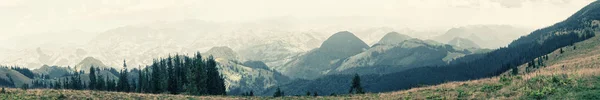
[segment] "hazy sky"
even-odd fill
[[[564,19],[594,0],[0,0],[0,40],[15,36],[34,33],[43,33],[51,31],[78,30],[90,32],[100,32],[112,28],[134,24],[147,23],[157,21],[175,21],[187,19],[194,19],[218,22],[229,22],[233,23],[285,16],[299,18],[297,19],[342,16],[367,16],[377,20],[385,19],[394,21],[381,22],[382,26],[393,24],[416,29],[424,29],[432,27],[455,27],[474,24],[506,24],[534,28],[548,26]]]

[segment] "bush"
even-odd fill
[[[507,76],[501,76],[499,80],[499,82],[506,84],[511,83],[513,79],[511,78],[513,77]]]
[[[531,98],[532,99],[544,99],[550,96],[553,96],[560,95],[561,92],[572,91],[568,89],[573,89],[572,85],[570,84],[574,83],[572,79],[568,78],[566,74],[560,74],[562,75],[542,76],[538,76],[534,77],[527,81],[527,87],[530,91],[527,91],[527,97]]]
[[[29,84],[23,84],[20,88],[24,90],[30,89],[29,88]]]
[[[61,92],[58,98],[59,99],[66,99],[66,96],[63,94]]]
[[[497,91],[503,88],[503,85],[501,84],[485,84],[481,89],[482,92],[486,92],[489,93]]]
[[[1,93],[3,94],[7,92],[6,91],[4,87],[3,86],[0,92]]]

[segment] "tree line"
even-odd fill
[[[226,95],[226,89],[223,77],[218,70],[217,63],[214,58],[211,56],[205,58],[198,52],[193,55],[192,57],[183,55],[177,55],[159,59],[155,59],[151,65],[148,65],[143,68],[133,68],[130,72],[125,60],[123,63],[123,67],[119,72],[114,69],[100,69],[99,67],[91,66],[88,73],[87,73],[89,81],[84,81],[82,77],[86,73],[82,70],[76,70],[71,73],[67,73],[65,76],[52,79],[48,79],[41,76],[39,78],[32,81],[32,85],[26,84],[26,87],[20,86],[23,88],[41,88],[62,89],[85,90],[111,91],[124,92],[149,93],[159,94],[160,93],[179,94],[198,95]],[[115,75],[115,77],[110,75]]]

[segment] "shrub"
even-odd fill
[[[506,76],[501,76],[499,82],[507,84],[507,83],[511,83],[512,81],[512,77]]]
[[[489,93],[497,91],[503,88],[503,85],[501,84],[485,84],[481,89],[482,92],[486,92]]]
[[[20,88],[24,90],[30,89],[29,88],[29,84],[23,84]]]

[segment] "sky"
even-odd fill
[[[447,28],[478,24],[504,24],[532,28],[541,28],[565,19],[576,11],[594,0],[58,0],[0,0],[0,31],[1,39],[6,39],[17,36],[25,36],[29,34],[51,34],[55,32],[75,30],[94,33],[122,26],[149,23],[159,21],[177,21],[189,19],[194,19],[215,22],[238,23],[280,17],[293,17],[297,19],[306,19],[327,17],[356,16],[366,17],[379,22],[372,25],[381,26],[404,27],[416,29]]]

